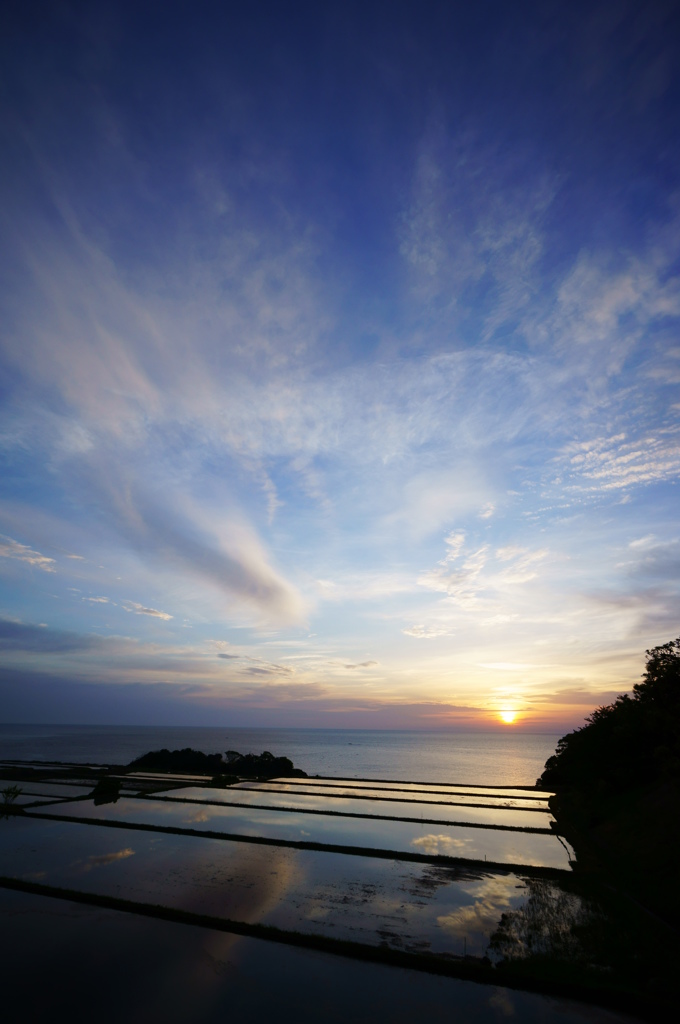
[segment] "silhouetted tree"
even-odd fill
[[[208,754],[188,748],[172,751],[165,748],[158,751],[149,752],[129,763],[128,768],[138,771],[163,772],[172,772],[182,774],[193,774],[214,775],[223,771],[224,763],[221,754]]]
[[[94,804],[98,805],[117,802],[120,796],[121,780],[108,776],[103,776],[97,781],[96,785],[91,794],[94,800]]]
[[[503,913],[496,930],[491,936],[489,950],[506,960],[515,960],[535,956],[540,956],[575,961],[582,959],[584,951],[579,940],[579,931],[598,915],[598,910],[580,896],[555,882],[543,879],[527,878],[525,882],[528,892],[528,899],[519,909]]]
[[[634,686],[632,695],[622,694],[610,705],[599,708],[588,717],[586,725],[561,738],[554,756],[548,759],[538,785],[548,789],[560,789],[567,787],[598,789],[601,793],[623,790],[639,783],[648,783],[660,778],[680,775],[680,730],[677,723],[680,710],[680,638],[646,652],[647,660],[642,682]]]
[[[250,754],[242,755],[233,750],[227,751],[226,762],[220,753],[208,754],[188,748],[172,751],[165,748],[159,751],[152,751],[130,762],[128,769],[138,771],[161,772],[185,774],[201,774],[213,777],[230,775],[250,778],[305,777],[306,773],[294,767],[293,763],[288,757],[276,757],[266,750],[260,755]],[[230,773],[223,771],[227,765]]]

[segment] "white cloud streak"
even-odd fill
[[[43,555],[39,552],[34,550],[28,546],[20,543],[9,537],[0,535],[0,557],[2,557],[26,563],[45,572],[56,573],[56,564],[54,559]]]
[[[123,602],[122,608],[127,611],[139,615],[144,615],[154,617],[166,621],[172,620],[173,616],[168,613],[133,602]]]

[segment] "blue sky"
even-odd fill
[[[679,9],[676,2],[463,3],[79,3],[8,5],[3,27],[0,414],[0,688],[6,721],[161,723],[471,729],[501,728],[500,711],[516,712],[515,727],[560,732],[638,681],[646,649],[679,633],[680,310]]]

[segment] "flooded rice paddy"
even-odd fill
[[[61,1009],[70,1021],[97,1019],[98,1024],[160,1020],[167,1024],[183,1024],[188,1020],[209,1024],[237,1021],[293,1020],[298,1024],[389,1021],[393,1024],[410,1024],[424,1015],[429,1024],[449,1024],[453,1019],[488,1024],[521,1021],[525,1024],[620,1024],[629,1018],[568,1000],[446,977],[335,956],[316,950],[272,943],[253,938],[0,888],[0,935],[11,935],[0,961],[0,984],[22,994],[22,1020],[51,1020]]]
[[[30,783],[21,783],[20,788],[22,792],[20,796],[25,797],[31,796],[53,798],[57,799],[72,798],[89,795],[93,789],[93,784],[86,786],[64,783],[58,784],[38,781]]]
[[[185,836],[93,828],[79,823],[32,820],[24,816],[15,818],[0,831],[0,875],[40,881],[57,887],[110,895],[236,920],[319,934],[329,931],[334,937],[420,952],[484,956],[501,914],[523,905],[527,881],[514,872],[505,873],[294,849],[258,846]]]
[[[252,807],[234,807],[182,801],[123,797],[116,802],[98,806],[89,800],[51,805],[50,814],[84,818],[106,822],[117,822],[214,833],[257,839],[388,851],[396,853],[459,858],[513,865],[527,865],[568,870],[570,853],[564,841],[554,834],[499,830],[475,825],[430,824],[425,822],[331,816],[282,808],[266,810]]]
[[[277,784],[289,786],[316,787],[329,789],[376,790],[382,793],[414,793],[421,794],[430,793],[453,797],[457,794],[520,798],[546,801],[551,794],[546,791],[537,792],[530,787],[506,787],[480,786],[468,784],[418,783],[408,783],[404,782],[350,779],[333,779],[314,777],[277,780]],[[271,785],[268,780],[264,785]]]
[[[273,781],[275,782],[242,782],[230,787],[230,791],[269,792],[287,793],[289,796],[304,797],[326,798],[329,803],[333,800],[344,799],[352,799],[366,801],[379,801],[388,804],[393,801],[404,803],[433,804],[435,806],[465,806],[537,810],[549,812],[548,797],[518,798],[486,793],[478,794],[465,791],[449,793],[415,790],[401,790],[388,787],[333,787],[307,786]]]
[[[386,966],[359,964],[323,953],[262,943],[258,928],[276,936],[276,943],[311,944],[338,940],[368,960],[389,954],[445,963],[492,965],[498,961],[498,936],[502,921],[527,909],[539,878],[545,900],[559,901],[562,882],[570,877],[573,850],[555,833],[545,794],[520,789],[308,779],[250,782],[223,789],[198,784],[199,780],[147,776],[120,778],[121,796],[94,802],[92,779],[47,778],[22,782],[16,801],[21,813],[0,815],[0,903],[32,907],[48,937],[61,918],[55,906],[75,900],[73,913],[93,928],[96,920],[111,920],[110,933],[133,928],[138,913],[141,929],[193,934],[183,915],[194,915],[200,933],[214,936],[207,944],[231,952],[218,961],[231,964],[233,950],[263,950],[263,958],[304,964],[311,955],[337,963],[337,974],[372,971],[376,985]],[[478,1021],[496,1021],[522,1009],[522,1020],[543,1020],[548,1006],[560,1008],[565,1020],[583,1020],[579,1007],[464,981],[414,975],[424,991],[447,993],[458,1008],[471,998]],[[179,923],[148,921],[149,915],[168,915]],[[123,903],[130,926],[113,913]],[[393,1020],[403,1019],[395,1005]]]
[[[347,797],[279,792],[265,789],[254,790],[231,787],[227,790],[210,792],[199,789],[184,790],[167,796],[167,800],[186,801],[194,800],[200,803],[260,807],[315,811],[332,815],[353,815],[386,818],[425,820],[442,824],[461,823],[484,824],[500,828],[521,828],[550,830],[553,817],[549,811],[521,810],[460,804],[421,804],[410,801],[356,799]]]

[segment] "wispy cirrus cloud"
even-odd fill
[[[144,615],[154,617],[166,621],[172,620],[173,616],[168,613],[152,608],[144,606],[135,602],[128,601],[123,603],[122,607],[127,611],[139,615]]]
[[[236,598],[244,599],[259,618],[282,622],[296,622],[304,619],[305,609],[303,600],[296,588],[271,566],[266,553],[254,530],[237,513],[213,519],[205,506],[202,510],[185,495],[177,496],[174,508],[167,507],[151,488],[142,484],[135,473],[122,468],[116,471],[116,463],[113,459],[103,474],[98,464],[81,466],[75,484],[96,500],[103,511],[102,519],[113,535],[121,539],[140,556],[202,581],[232,601]],[[140,613],[136,603],[128,600],[126,610]]]
[[[422,573],[418,580],[420,585],[445,594],[464,606],[475,602],[486,585],[483,574],[488,559],[489,545],[484,545],[468,553],[462,560],[460,566],[454,568],[454,564],[461,558],[461,550],[457,543],[434,569]]]
[[[43,571],[48,572],[56,572],[56,566],[55,559],[45,556],[29,547],[9,537],[0,535],[0,557],[11,559],[26,563]]]
[[[667,268],[678,253],[663,253],[653,246],[644,257],[629,255],[623,267],[603,265],[603,259],[583,253],[560,287],[557,296],[557,307],[548,329],[556,332],[561,343],[604,347],[610,358],[608,365],[610,372],[619,371],[631,345],[638,340],[641,332],[651,321],[677,317],[680,313],[680,278],[667,275]],[[615,347],[607,344],[614,336],[618,339]],[[619,328],[625,320],[627,325],[622,333]]]
[[[624,432],[608,438],[604,437],[567,445],[558,463],[563,473],[563,482],[566,489],[584,492],[599,492],[634,488],[676,478],[680,472],[680,428],[663,428],[651,434],[632,439]]]
[[[419,639],[437,639],[454,635],[454,631],[450,626],[442,625],[432,625],[416,624],[408,628],[404,628],[402,631],[404,635]]]
[[[631,542],[629,546],[630,557],[625,559],[621,564],[635,578],[677,581],[680,577],[680,539],[674,538],[662,540],[650,535]]]
[[[442,315],[459,323],[475,303],[474,290],[483,287],[488,300],[482,331],[483,340],[487,340],[505,323],[517,318],[529,301],[536,286],[536,271],[543,247],[542,220],[557,190],[559,175],[537,174],[530,153],[517,148],[510,158],[501,159],[489,140],[481,140],[472,123],[451,137],[441,112],[433,112],[420,142],[414,165],[411,196],[401,223],[400,252],[410,270],[410,281],[418,302],[426,304],[427,316],[437,322]],[[518,182],[531,178],[531,187]]]
[[[531,698],[533,702],[557,705],[574,705],[589,708],[609,705],[614,702],[621,692],[620,690],[612,690],[602,691],[575,687],[568,689],[559,689],[545,694],[533,693]]]

